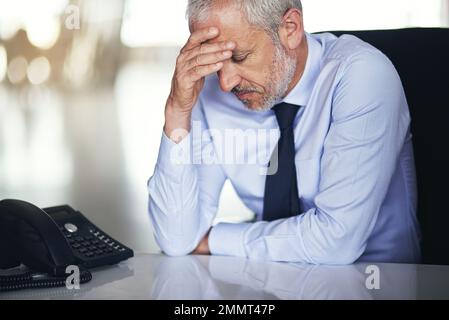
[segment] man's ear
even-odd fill
[[[300,46],[304,39],[304,35],[303,16],[301,11],[297,9],[292,8],[287,11],[284,16],[282,20],[281,24],[279,28],[279,34],[281,42],[285,48],[292,50],[296,49]]]

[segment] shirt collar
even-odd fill
[[[317,78],[319,74],[321,63],[321,58],[322,50],[320,42],[310,35],[311,34],[306,33],[307,42],[308,48],[308,55],[304,71],[302,77],[296,85],[292,90],[282,101],[288,103],[303,106],[307,106],[310,97]]]

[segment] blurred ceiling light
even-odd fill
[[[28,64],[26,59],[22,56],[18,56],[13,58],[9,64],[7,72],[8,77],[9,81],[13,84],[17,84],[21,82],[25,79],[27,71],[27,66]]]
[[[55,17],[41,17],[37,19],[31,19],[26,22],[26,28],[27,36],[30,42],[35,46],[42,49],[47,49],[51,48],[55,44],[59,37],[60,33],[60,24],[59,20]]]
[[[34,58],[36,59],[32,60],[28,67],[27,72],[28,79],[32,84],[37,85],[41,84],[45,82],[49,79],[51,72],[51,67],[49,62],[47,58],[42,56],[43,57]]]
[[[21,23],[20,22],[16,20],[6,19],[1,19],[0,17],[0,39],[4,40],[8,40],[14,37],[21,27]]]
[[[51,39],[55,37],[54,20],[58,18],[63,13],[69,2],[68,0],[12,0],[0,0],[0,38],[6,40],[12,38],[20,28],[25,28],[27,32],[32,34],[30,42],[32,38],[40,48],[42,42],[44,47],[48,46]],[[42,32],[43,28],[47,30]]]
[[[7,70],[7,53],[5,48],[3,47],[5,46],[0,45],[0,82],[3,80],[6,74]]]

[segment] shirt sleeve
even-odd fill
[[[192,116],[192,130],[199,130],[199,132],[190,133],[178,145],[163,133],[156,167],[153,175],[148,182],[149,199],[148,208],[150,217],[153,225],[155,238],[162,251],[168,255],[175,256],[187,255],[193,251],[210,228],[217,212],[220,193],[226,179],[225,175],[220,166],[212,162],[206,164],[202,163],[202,155],[204,151],[213,149],[212,138],[208,137],[200,100],[195,107]]]
[[[209,239],[212,254],[243,256],[277,261],[300,262],[316,264],[351,264],[363,254],[368,239],[375,225],[377,217],[396,168],[410,124],[409,111],[400,78],[391,62],[380,51],[368,50],[351,57],[339,70],[339,81],[333,94],[332,119],[324,145],[321,160],[319,192],[314,199],[315,207],[300,215],[291,218],[269,222],[258,222],[251,224],[220,224],[212,229]]]

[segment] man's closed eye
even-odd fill
[[[235,63],[241,63],[245,61],[248,56],[248,54],[246,55],[236,55],[232,56],[232,61]]]

